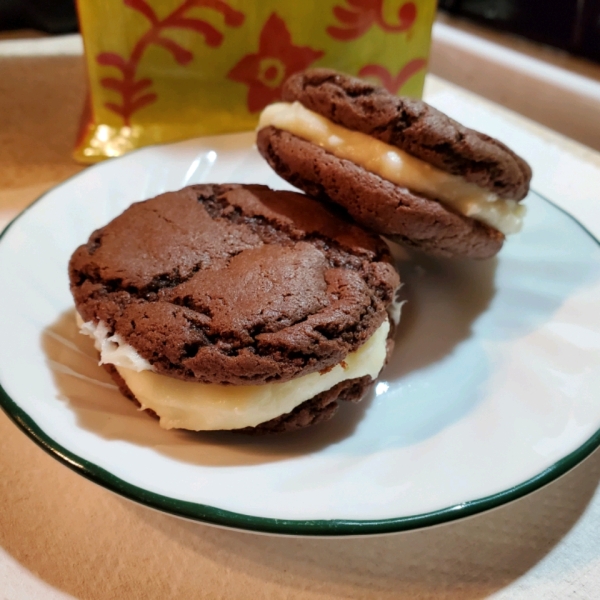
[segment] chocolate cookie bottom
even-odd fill
[[[261,154],[278,174],[290,183],[316,199],[341,205],[359,224],[394,241],[412,246],[430,254],[445,257],[462,257],[484,259],[495,255],[503,245],[504,235],[499,231],[483,223],[457,213],[437,201],[411,192],[380,177],[345,159],[339,158],[316,145],[288,132],[269,126],[258,131],[257,145]]]
[[[293,411],[270,420],[253,427],[231,430],[235,432],[253,435],[260,435],[293,431],[328,420],[336,413],[340,401],[358,402],[365,396],[374,381],[368,375],[364,377],[343,381],[328,390],[319,394],[297,406]],[[140,406],[140,404],[114,366],[110,364],[104,364],[103,366],[116,382],[122,394]],[[156,418],[159,416],[153,411],[147,408],[147,412]]]

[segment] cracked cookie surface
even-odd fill
[[[346,128],[364,133],[402,150],[446,172],[463,177],[468,181],[497,194],[504,199],[521,200],[526,196],[532,172],[528,164],[503,143],[487,135],[464,126],[422,101],[393,95],[386,90],[363,80],[341,74],[328,69],[310,69],[290,77],[283,85],[282,99],[287,102],[298,101],[307,108]]]
[[[276,192],[259,185],[206,185],[193,186],[132,205],[121,215],[91,235],[89,241],[74,252],[69,265],[71,288],[78,311],[85,321],[102,321],[151,364],[155,372],[185,380],[209,383],[250,384],[283,381],[331,367],[362,345],[382,323],[398,281],[386,244],[310,198],[291,192]]]

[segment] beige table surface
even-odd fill
[[[111,598],[141,599],[200,598],[485,598],[600,598],[600,451],[560,479],[521,500],[469,519],[427,530],[375,538],[327,540],[271,537],[224,530],[188,522],[135,505],[78,476],[44,453],[0,413],[0,599]],[[81,56],[0,57],[0,227],[41,193],[81,169],[70,157],[84,94],[84,72]],[[432,102],[501,130],[523,131],[526,156],[535,163],[537,188],[545,193],[594,194],[599,182],[600,160],[597,154],[432,77],[426,92]],[[569,165],[570,179],[552,179],[556,162]],[[491,112],[505,120],[494,125]]]

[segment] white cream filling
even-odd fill
[[[375,379],[383,367],[386,356],[386,343],[390,325],[387,319],[358,350],[349,354],[342,362],[326,372],[309,374],[284,383],[240,386],[197,383],[179,380],[153,372],[151,365],[117,335],[108,336],[108,329],[104,323],[84,323],[77,314],[80,331],[94,339],[96,347],[101,355],[101,363],[112,363],[144,409],[151,409],[160,417],[160,425],[165,429],[177,428],[193,430],[215,430],[251,427],[292,411],[296,406],[343,381],[368,375]]]
[[[387,308],[387,312],[390,319],[394,324],[397,327],[401,318],[401,314],[403,306],[407,301],[405,300],[400,300],[398,297],[400,291],[404,284],[400,283],[396,289],[395,289],[392,301]]]
[[[267,106],[261,114],[258,129],[268,126],[274,126],[318,145],[339,158],[348,160],[385,179],[410,190],[436,199],[464,215],[483,222],[506,234],[517,233],[521,228],[526,208],[515,201],[500,198],[495,194],[467,181],[461,177],[447,173],[397,148],[363,133],[347,129],[306,108],[298,102],[290,103],[277,103]]]
[[[362,346],[329,371],[312,373],[287,382],[258,385],[225,385],[197,383],[178,380],[149,371],[138,372],[122,367],[116,368],[144,409],[151,408],[160,418],[160,425],[166,429],[177,428],[193,430],[215,430],[251,427],[292,411],[296,406],[346,380],[368,375],[375,379],[384,365],[386,354],[386,341],[390,323],[386,320]]]
[[[108,327],[101,320],[97,324],[92,321],[84,322],[77,312],[76,317],[77,324],[81,333],[90,337],[94,340],[94,345],[100,356],[99,364],[112,364],[116,366],[120,366],[137,372],[144,371],[151,371],[152,367],[150,363],[138,354],[136,350],[130,345],[124,342],[122,338],[117,334],[110,336]]]

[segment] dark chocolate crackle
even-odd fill
[[[386,244],[310,198],[291,192],[276,192],[259,185],[197,185],[131,205],[121,216],[92,234],[88,242],[75,251],[69,263],[71,290],[83,321],[103,322],[149,362],[157,373],[189,381],[237,385],[280,382],[331,367],[362,345],[385,320],[387,307],[399,282]]]
[[[383,88],[327,69],[312,69],[293,75],[283,86],[283,100],[290,102],[299,101],[303,106],[348,129],[361,132],[400,149],[440,169],[497,194],[503,199],[520,201],[527,193],[532,173],[527,163],[502,143],[488,136],[461,125],[422,101],[395,96]],[[338,158],[317,145],[273,126],[267,126],[258,131],[257,145],[261,154],[279,175],[303,191],[322,201],[335,203],[343,207],[359,224],[391,239],[435,255],[450,257],[488,258],[496,254],[504,243],[504,234],[481,222],[458,213],[441,202],[392,183],[347,160]]]

